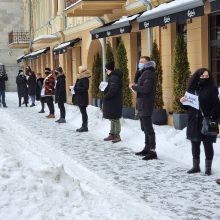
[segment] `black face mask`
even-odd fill
[[[209,78],[200,78],[199,81],[199,85],[204,86],[202,85],[207,85],[209,81]]]

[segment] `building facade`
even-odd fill
[[[31,21],[31,48],[27,46],[23,53],[27,55],[20,59],[24,66],[32,64],[33,71],[43,73],[45,66],[53,68],[58,66],[62,66],[67,76],[67,88],[71,85],[75,83],[77,71],[79,65],[84,65],[91,69],[93,64],[94,57],[97,52],[103,55],[104,51],[105,40],[110,43],[115,54],[119,41],[123,39],[127,52],[130,81],[133,82],[135,72],[140,55],[150,55],[151,42],[156,39],[161,55],[163,74],[163,91],[164,107],[169,115],[172,111],[173,95],[172,91],[173,83],[172,71],[173,53],[174,45],[177,34],[183,34],[187,44],[188,57],[190,65],[191,72],[194,72],[197,68],[204,67],[210,68],[220,84],[220,0],[196,0],[182,1],[150,0],[152,1],[136,0],[97,1],[79,0],[23,0],[24,8],[24,24],[26,31],[30,25]],[[68,95],[70,102],[71,98],[70,91]],[[168,123],[172,123],[171,116]],[[151,5],[147,4],[151,1]]]
[[[23,4],[22,0],[14,0],[10,1],[0,0],[0,63],[4,65],[7,74],[9,79],[6,83],[6,87],[7,91],[16,91],[16,85],[15,81],[16,75],[18,71],[19,66],[17,64],[16,60],[18,56],[22,53],[22,49],[10,49],[8,46],[8,33],[12,31],[13,30],[19,30],[24,27],[23,26]]]

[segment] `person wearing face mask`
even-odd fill
[[[205,152],[205,175],[211,175],[212,162],[214,154],[213,145],[216,141],[217,135],[204,135],[201,133],[203,117],[211,117],[215,120],[218,120],[220,113],[220,103],[218,97],[218,90],[214,80],[213,76],[209,70],[205,68],[201,68],[196,70],[194,74],[190,78],[187,90],[190,94],[198,95],[199,101],[199,110],[190,106],[181,106],[188,110],[187,138],[191,141],[193,161],[193,167],[186,172],[189,174],[201,172],[200,165],[200,148],[201,142],[203,143]],[[186,100],[183,96],[180,100],[181,104]]]
[[[105,66],[108,79],[108,84],[104,91],[103,104],[103,117],[110,120],[111,124],[111,129],[108,137],[104,138],[105,141],[111,141],[114,143],[120,142],[121,140],[120,134],[121,130],[120,117],[121,119],[122,113],[122,104],[123,100],[122,91],[122,80],[123,74],[119,70],[115,70],[114,62],[110,62],[105,65]]]
[[[19,70],[18,74],[16,78],[17,90],[19,101],[19,107],[21,107],[21,100],[23,96],[24,99],[24,101],[26,108],[28,105],[27,106],[28,102],[28,95],[27,80],[24,74],[23,70]]]
[[[154,61],[147,61],[144,65],[140,65],[141,71],[141,75],[138,80],[136,84],[130,84],[130,88],[137,92],[137,108],[140,119],[141,127],[142,130],[145,134],[145,146],[143,150],[139,152],[135,154],[139,156],[144,156],[142,160],[148,160],[157,159],[156,146],[156,141],[155,134],[152,122],[152,115],[153,111],[156,92],[156,86],[155,67],[156,65]],[[144,59],[142,58],[141,57],[140,61]]]

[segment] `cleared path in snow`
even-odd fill
[[[186,169],[183,165],[172,160],[172,155],[170,155],[172,161],[166,160],[143,161],[138,157],[129,149],[120,144],[114,144],[103,142],[101,136],[99,140],[94,136],[95,130],[81,134],[75,132],[76,127],[72,123],[62,124],[57,124],[52,120],[48,120],[41,114],[37,114],[38,108],[15,108],[17,104],[11,96],[8,102],[9,108],[4,110],[12,117],[28,129],[42,141],[46,141],[56,150],[61,150],[76,161],[97,174],[108,182],[112,183],[129,195],[143,202],[154,209],[165,214],[173,219],[220,219],[220,187],[215,184],[212,177],[206,177],[201,174],[191,175],[186,175]],[[32,140],[37,142],[39,140]]]

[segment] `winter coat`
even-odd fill
[[[42,99],[44,97],[41,97],[41,91],[43,87],[44,78],[38,78],[36,84],[36,100],[38,101]]]
[[[35,96],[36,94],[36,76],[34,72],[31,72],[31,73],[27,80],[28,90],[28,95],[31,96]]]
[[[5,86],[5,81],[9,80],[8,79],[7,74],[3,73],[0,73],[0,91],[5,91],[6,87]]]
[[[136,84],[138,83],[138,79],[139,79],[141,75],[141,71],[139,70],[137,70],[135,74],[134,81],[135,85]]]
[[[121,118],[122,114],[123,97],[122,92],[122,79],[123,75],[120,71],[116,70],[114,70],[114,72],[113,70],[109,76],[108,83],[108,84],[105,90],[104,89],[103,108],[103,117],[107,119],[117,119]]]
[[[137,92],[137,109],[140,117],[143,117],[152,116],[153,111],[154,107],[155,98],[156,94],[156,84],[155,67],[155,63],[151,61],[149,61],[145,66],[143,70],[141,71],[141,75],[138,79],[138,81],[137,85],[133,85],[132,88],[134,90]]]
[[[43,87],[45,90],[45,96],[51,96],[55,95],[55,78],[51,75],[53,74],[50,74],[45,78]]]
[[[55,103],[66,103],[66,98],[67,100],[66,93],[66,78],[64,74],[60,75],[57,78],[56,88],[55,97]]]
[[[90,71],[87,70],[83,72],[79,74],[78,73],[78,78],[75,85],[74,89],[75,93],[73,100],[73,104],[79,106],[88,106],[88,95],[89,83],[89,79],[91,76]]]
[[[27,81],[25,75],[18,75],[16,78],[17,90],[19,99],[20,98],[25,97],[25,99],[28,95]]]
[[[196,94],[199,96],[199,100],[200,108],[201,108],[204,115],[205,116],[210,116],[217,121],[220,116],[220,102],[218,98],[218,91],[217,87],[213,86],[204,86],[199,88],[195,91],[187,91],[192,94]],[[201,134],[202,125],[203,117],[201,111],[189,106],[183,106],[183,108],[188,109],[188,114],[187,135],[187,139],[191,140],[192,141],[199,141],[216,142],[217,135],[215,136],[210,136]]]

